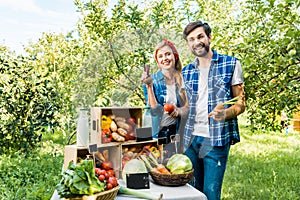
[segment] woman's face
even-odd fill
[[[158,66],[163,70],[167,70],[176,68],[175,67],[175,57],[172,50],[168,45],[164,46],[157,51],[157,57],[156,55]]]

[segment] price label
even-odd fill
[[[93,145],[89,145],[89,153],[91,154],[95,152],[97,152],[97,144],[91,144]]]

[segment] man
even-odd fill
[[[222,184],[229,152],[230,146],[240,141],[237,118],[238,115],[244,112],[245,108],[244,83],[243,82],[242,69],[240,63],[236,58],[225,55],[218,54],[217,51],[211,49],[210,44],[212,38],[210,25],[197,20],[187,25],[183,32],[183,36],[186,41],[189,48],[196,57],[194,61],[183,68],[182,73],[185,86],[190,106],[190,110],[184,135],[185,154],[191,159],[194,169],[194,177],[193,186],[204,193],[208,198],[208,200],[213,200],[220,199]],[[219,104],[234,99],[238,99],[234,104]]]

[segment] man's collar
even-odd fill
[[[219,57],[219,54],[217,53],[218,52],[212,49],[213,52],[212,61],[218,61]],[[192,63],[194,68],[197,68],[199,62],[198,57],[196,57],[193,62],[194,63]]]

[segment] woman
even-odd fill
[[[183,87],[182,77],[181,75],[182,65],[177,51],[174,45],[169,41],[165,39],[157,45],[154,51],[154,57],[159,69],[155,74],[152,74],[150,79],[148,72],[143,72],[142,79],[146,101],[151,108],[153,136],[155,138],[165,138],[166,142],[165,149],[169,151],[168,156],[172,155],[174,152],[174,144],[169,144],[172,138],[177,134],[183,137],[183,131],[187,115],[189,110],[188,105],[187,97]],[[164,104],[173,104],[175,109],[171,112],[164,112]]]

